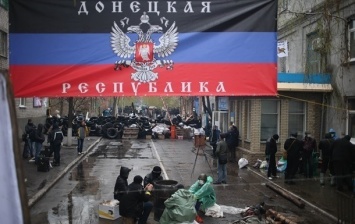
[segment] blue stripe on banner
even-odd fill
[[[120,59],[114,53],[111,46],[111,34],[10,34],[10,63],[14,65],[17,64],[51,65],[76,64],[110,64]],[[172,60],[176,63],[271,63],[277,63],[276,52],[277,34],[273,32],[234,32],[214,33],[196,32],[194,33],[183,33],[178,36],[179,40],[178,45],[173,54],[161,59],[165,59]],[[157,34],[151,37],[158,44],[160,35]],[[136,35],[130,33],[131,43],[133,44]]]

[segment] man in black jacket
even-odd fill
[[[231,163],[235,163],[237,159],[236,158],[236,148],[238,147],[239,141],[239,131],[237,127],[232,123],[234,122],[230,122],[230,126],[228,131],[227,133],[226,140],[228,147],[228,148],[230,152],[230,161]]]
[[[30,134],[34,131],[36,127],[32,121],[32,119],[28,119],[28,122],[25,127],[25,132],[27,135],[27,140],[25,144],[26,144],[28,150],[27,152],[27,156],[30,156],[32,159],[34,156],[34,139],[33,140],[30,138]]]
[[[210,140],[210,145],[211,145],[213,149],[213,154],[211,155],[215,157],[216,155],[217,143],[219,139],[220,135],[220,131],[216,125],[215,126],[214,124],[213,129],[211,133]]]
[[[126,194],[125,193],[128,189],[128,184],[127,180],[131,169],[127,168],[128,167],[121,166],[120,173],[121,174],[117,177],[114,189],[114,199],[118,200],[119,202],[121,199],[122,195]]]
[[[303,147],[302,158],[303,168],[304,174],[306,178],[313,178],[313,171],[314,173],[313,167],[314,163],[313,158],[313,153],[317,151],[317,145],[316,140],[312,137],[310,132],[306,131],[308,132],[305,132],[305,137],[303,143]]]
[[[276,172],[277,172],[276,165],[276,160],[275,155],[277,151],[277,145],[276,141],[279,139],[279,135],[275,134],[266,142],[266,154],[267,152],[269,156],[269,160],[268,169],[267,175],[270,180],[272,180],[272,176],[276,178],[277,177]]]
[[[60,153],[62,142],[64,138],[64,136],[61,130],[57,124],[54,124],[52,130],[48,136],[49,142],[50,140],[51,149],[54,153],[54,161],[53,166],[59,166],[60,164]]]
[[[353,154],[353,147],[354,147],[350,141],[351,137],[347,135],[343,137],[343,138],[335,140],[331,146],[332,156],[332,161],[334,168],[334,173],[336,181],[337,190],[342,191],[343,189],[343,184],[346,184],[348,186],[349,190],[352,190],[352,173],[351,169]]]
[[[154,182],[158,181],[163,180],[163,177],[161,175],[161,168],[159,166],[155,166],[152,171],[152,172],[146,175],[144,179],[144,186],[147,186],[147,184],[151,184],[154,185]]]
[[[334,140],[332,138],[330,133],[326,133],[325,136],[325,138],[320,141],[318,147],[321,153],[322,163],[320,175],[320,183],[323,187],[324,183],[324,176],[328,168],[329,168],[330,174],[333,175],[333,167],[330,162],[332,155],[331,146]],[[333,181],[332,180],[331,185],[334,185]]]
[[[151,196],[151,192],[153,189],[153,185],[148,184],[144,189],[142,185],[143,178],[138,175],[134,177],[134,181],[128,187],[128,191],[122,195],[120,202],[119,209],[120,214],[123,218],[123,222],[126,224],[132,223],[136,223],[138,219],[138,224],[144,224],[146,223],[153,206],[149,200]],[[151,204],[149,208],[145,205],[148,203]]]
[[[35,151],[34,149],[35,155],[35,161],[37,165],[39,161],[39,157],[42,147],[44,140],[45,142],[45,137],[43,133],[43,126],[42,124],[38,124],[37,131],[36,129],[35,136]]]
[[[288,184],[296,184],[293,180],[298,169],[299,165],[300,153],[301,153],[303,148],[303,144],[302,141],[298,140],[297,137],[297,133],[292,133],[290,138],[287,139],[284,144],[284,148],[287,152],[287,166],[285,172],[285,183]]]

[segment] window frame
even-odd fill
[[[347,52],[349,52],[348,57],[349,62],[355,62],[355,52],[353,56],[351,54],[351,33],[354,33],[354,37],[355,39],[355,19],[351,19],[350,21],[349,19],[348,26],[348,47],[349,51]],[[355,47],[355,40],[354,42],[354,49]],[[354,25],[354,27],[351,28],[352,25]]]
[[[278,134],[280,129],[280,108],[281,108],[280,104],[280,100],[270,99],[264,99],[266,100],[261,100],[260,111],[260,142],[266,142],[268,138],[272,136],[274,134]],[[265,139],[262,139],[261,131],[262,129],[262,123],[263,115],[275,115],[277,116],[276,121],[277,121],[276,128],[276,133],[273,133],[264,140]],[[273,101],[277,103],[276,107],[277,105],[276,113],[263,113],[262,106],[262,102],[264,101]]]
[[[321,56],[319,52],[313,49],[312,44],[313,46],[313,41],[318,38],[320,38],[317,32],[313,32],[306,35],[306,63],[305,72],[308,74],[320,74],[321,70]],[[309,68],[313,67],[312,68],[314,67],[310,65],[316,64],[314,63],[317,63],[317,71],[312,71],[314,70]]]
[[[19,107],[22,108],[26,108],[27,107],[26,104],[26,98],[19,98]]]
[[[307,106],[306,102],[301,102],[303,105],[303,112],[301,113],[290,113],[290,102],[297,101],[293,100],[291,100],[289,101],[288,110],[288,132],[291,132],[289,126],[290,128],[290,115],[296,115],[303,114],[302,130],[297,130],[298,136],[298,137],[303,139],[304,135],[304,133],[306,130],[307,111]],[[287,134],[292,134],[290,133],[289,133]],[[299,133],[300,132],[302,133]]]

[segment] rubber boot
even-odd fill
[[[320,173],[320,185],[324,186],[324,173]]]

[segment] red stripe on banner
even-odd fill
[[[198,96],[210,95],[221,96],[275,96],[277,93],[277,71],[276,64],[272,63],[268,64],[177,64],[173,66],[174,73],[164,68],[158,68],[154,69],[157,77],[155,81],[144,83],[137,82],[132,79],[134,70],[130,67],[115,71],[113,65],[87,65],[47,66],[14,65],[10,66],[11,79],[13,83],[15,97],[63,97],[74,96],[78,97],[109,96],[187,96],[191,95]],[[144,79],[144,74],[138,78]]]

